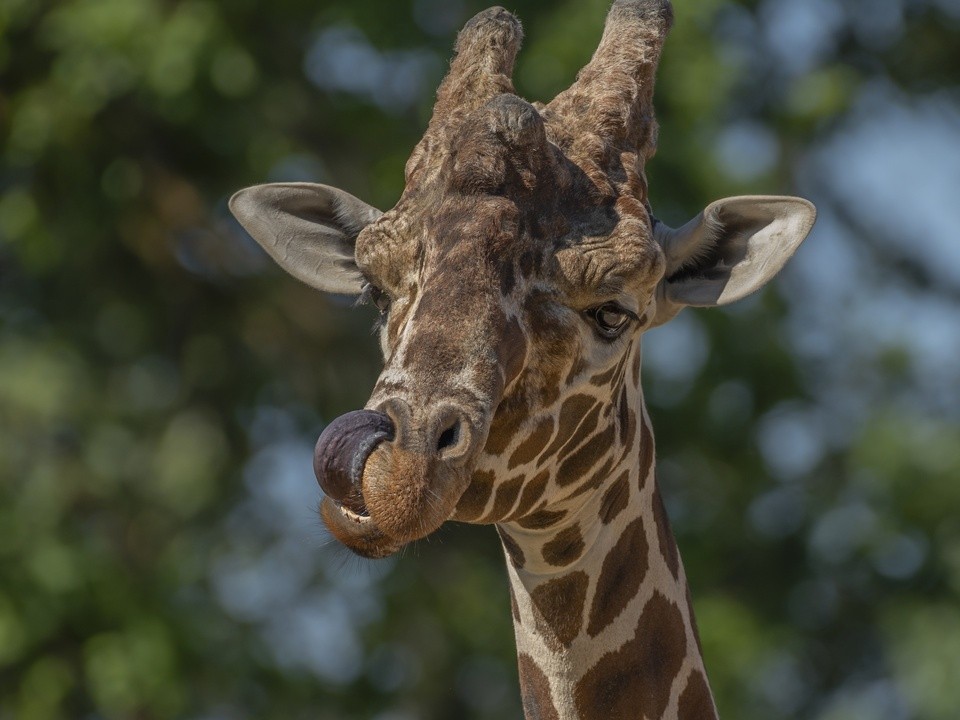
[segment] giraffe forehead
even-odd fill
[[[493,281],[500,275],[501,268],[515,265],[522,256],[542,255],[546,241],[530,232],[529,219],[515,202],[501,196],[480,196],[424,194],[407,192],[398,205],[361,233],[356,244],[356,261],[368,279],[398,292],[406,292],[411,285],[420,286],[421,291],[438,284],[454,289],[466,282],[474,292],[478,289],[475,280]]]
[[[508,93],[497,96],[484,105],[429,128],[409,160],[405,192],[396,207],[363,232],[357,242],[358,265],[386,285],[416,284],[429,268],[451,258],[465,269],[508,268],[524,256],[548,257],[559,254],[560,263],[539,263],[541,281],[549,268],[559,269],[558,289],[575,292],[622,285],[633,275],[656,276],[659,248],[653,240],[645,204],[647,191],[641,156],[632,152],[616,153],[610,158],[612,175],[602,174],[582,151],[556,135],[560,128],[520,98]],[[650,277],[642,277],[640,285],[649,284]]]
[[[487,286],[492,294],[510,295],[522,280],[535,280],[541,287],[545,284],[576,302],[625,292],[640,293],[652,287],[662,276],[664,266],[663,251],[653,239],[647,215],[641,206],[640,214],[622,213],[621,203],[599,205],[589,208],[532,208],[503,196],[452,195],[444,198],[424,196],[404,199],[392,210],[362,232],[356,246],[357,263],[371,281],[399,292],[412,285],[427,286],[437,284],[457,288],[467,278],[482,279],[487,285],[467,282],[473,292]]]

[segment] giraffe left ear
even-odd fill
[[[654,229],[654,236],[664,250],[667,263],[665,277],[658,286],[656,325],[665,323],[686,306],[708,307],[730,304],[758,290],[779,272],[811,230],[816,217],[816,209],[808,200],[794,197],[746,196],[723,199],[712,203],[699,215],[676,231],[658,222]]]
[[[330,293],[356,295],[361,293],[364,281],[354,259],[354,245],[357,237],[364,227],[378,219],[383,213],[352,195],[336,188],[313,183],[293,182],[253,186],[237,192],[230,200],[230,209],[241,224],[284,270],[312,287]]]

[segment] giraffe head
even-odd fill
[[[510,74],[523,35],[518,21],[501,7],[481,12],[462,29],[427,131],[407,162],[405,190],[395,207],[384,214],[339,189],[303,182],[251,187],[234,195],[230,207],[247,230],[285,270],[318,290],[367,298],[381,310],[380,340],[386,365],[365,408],[333,421],[319,440],[314,464],[326,495],[320,511],[330,531],[352,550],[370,557],[385,556],[452,519],[492,522],[551,512],[551,503],[578,480],[581,487],[633,439],[628,389],[639,381],[639,338],[644,330],[670,320],[682,307],[724,305],[760,288],[783,266],[812,226],[815,210],[806,200],[777,197],[734,198],[715,202],[677,231],[662,225],[650,212],[644,166],[655,150],[657,131],[652,102],[655,71],[673,16],[668,0],[616,0],[599,47],[574,84],[546,105],[529,103],[514,94]],[[512,497],[515,502],[487,503],[492,495]]]

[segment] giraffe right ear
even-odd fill
[[[355,241],[362,229],[379,218],[383,213],[346,192],[329,186],[310,183],[277,183],[250,187],[239,191],[229,201],[230,210],[245,229],[285,271],[314,288],[336,294],[359,295],[365,280],[355,264],[354,253]]]
[[[708,307],[724,305],[737,301],[762,287],[780,271],[809,233],[816,219],[816,208],[803,198],[771,196],[746,196],[718,200],[685,225],[675,230],[660,223],[654,225],[654,237],[663,249],[666,261],[666,273],[657,290],[657,312],[652,325],[664,324],[686,306]]]

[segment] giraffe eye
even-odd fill
[[[586,311],[593,321],[599,334],[606,339],[615,339],[625,330],[630,320],[634,315],[627,310],[615,303],[610,302]]]
[[[381,315],[386,314],[390,306],[390,298],[386,293],[374,287],[372,295],[372,302],[377,308]]]
[[[378,310],[381,315],[385,315],[388,311],[390,306],[390,298],[384,291],[371,283],[367,283],[363,289],[360,300],[360,304],[373,304]]]

